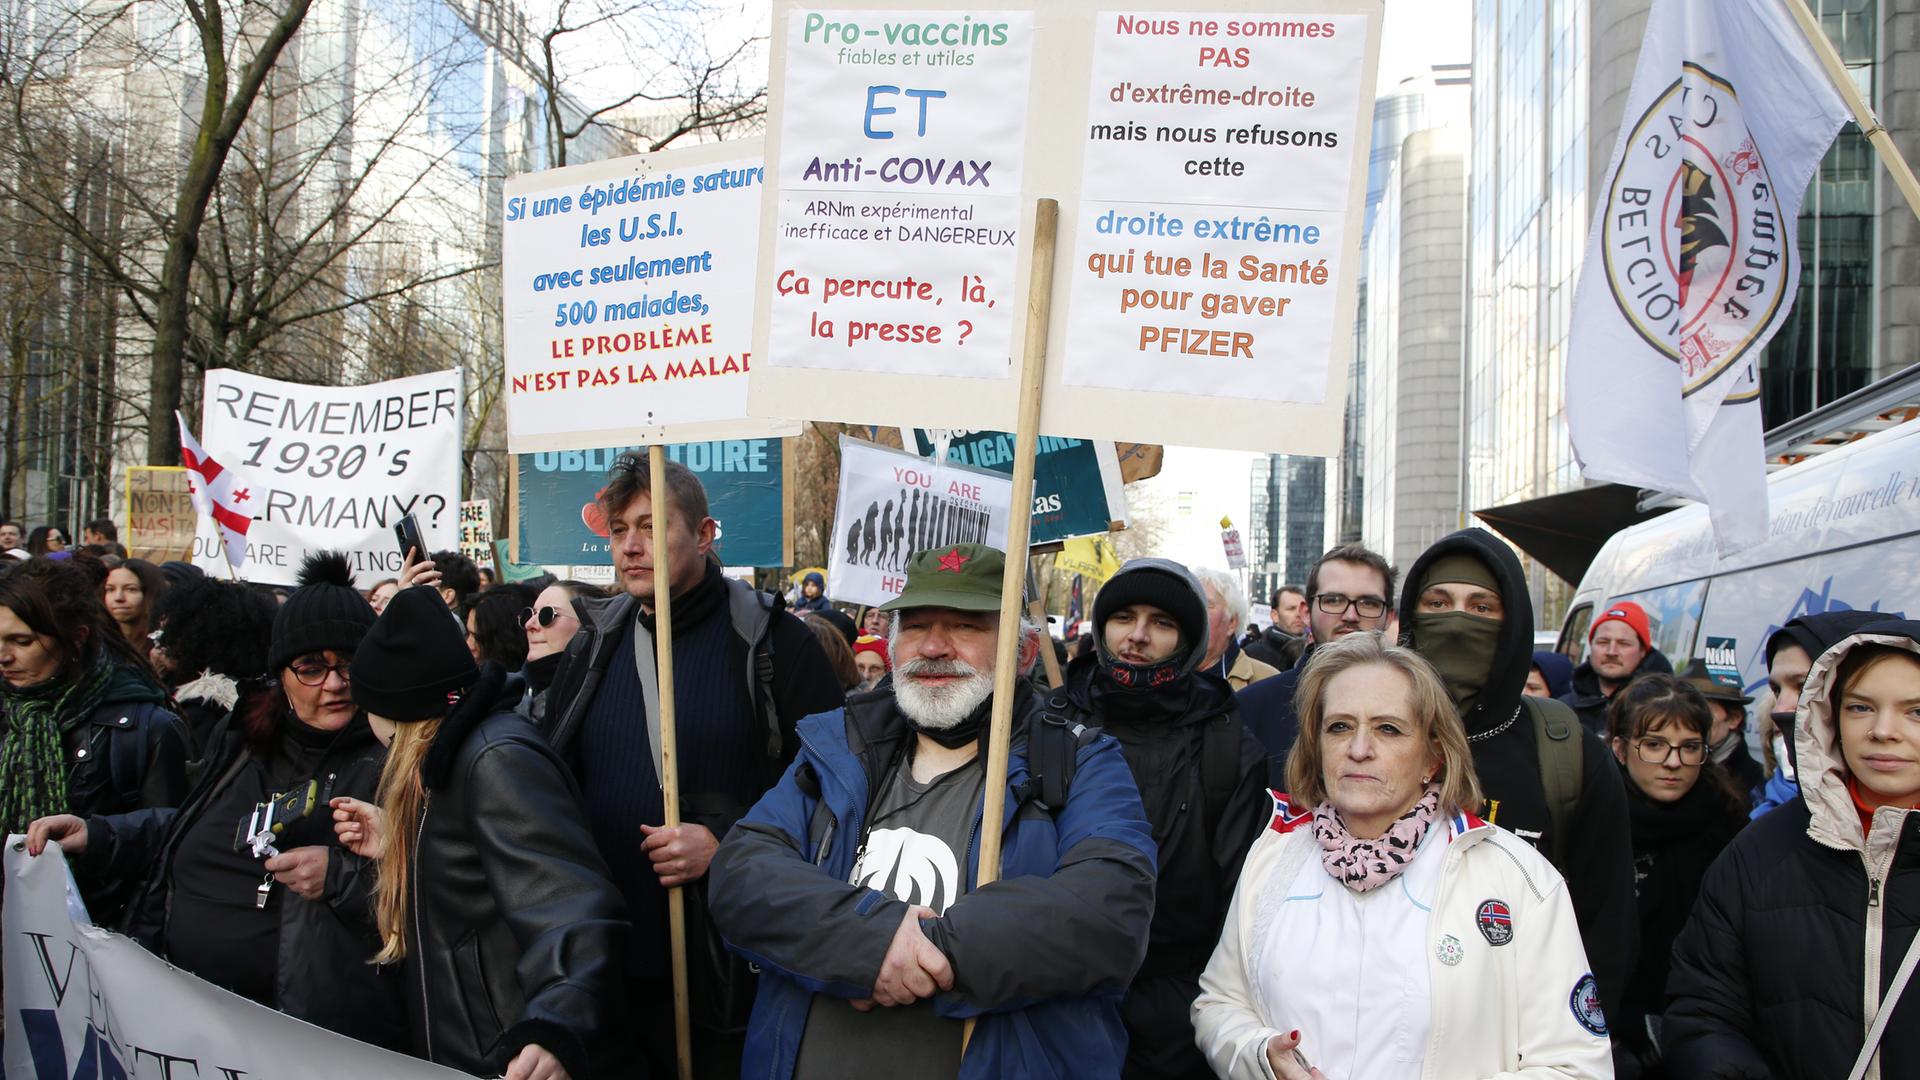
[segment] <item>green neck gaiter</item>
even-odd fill
[[[1414,638],[1419,652],[1438,672],[1457,707],[1463,715],[1486,684],[1500,642],[1502,623],[1465,612],[1450,611],[1439,613],[1421,613],[1414,616]]]

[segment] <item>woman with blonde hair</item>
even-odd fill
[[[1520,839],[1475,817],[1482,800],[1465,732],[1440,677],[1412,650],[1385,645],[1376,633],[1356,633],[1316,647],[1296,695],[1301,725],[1286,768],[1291,794],[1276,794],[1274,816],[1248,853],[1219,942],[1200,981],[1201,993],[1192,1008],[1197,1042],[1218,1075],[1253,1080],[1323,1080],[1325,1075],[1374,1078],[1613,1077],[1607,1028],[1564,884],[1547,859]]]
[[[535,728],[513,710],[525,689],[494,662],[477,668],[443,602],[431,589],[409,588],[394,596],[352,659],[352,694],[389,750],[378,788],[379,810],[351,800],[335,801],[336,832],[355,853],[379,860],[373,907],[384,963],[407,960],[410,1027],[417,1056],[472,1073],[516,1080],[561,1080],[626,1075],[631,1066],[618,1035],[628,921],[588,828],[569,775]]]

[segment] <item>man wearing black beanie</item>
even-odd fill
[[[1130,561],[1098,591],[1093,607],[1095,649],[1070,663],[1063,688],[1052,693],[1047,707],[1115,736],[1137,783],[1158,851],[1159,881],[1146,958],[1121,1009],[1129,1034],[1125,1078],[1205,1078],[1213,1075],[1196,1047],[1188,1010],[1198,993],[1198,978],[1221,932],[1245,852],[1271,816],[1264,749],[1239,721],[1234,694],[1224,677],[1200,671],[1208,641],[1209,621],[1204,592],[1186,567],[1170,560],[1147,558]]]

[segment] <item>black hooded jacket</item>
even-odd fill
[[[1499,585],[1505,613],[1500,640],[1484,688],[1462,717],[1486,804],[1483,817],[1525,839],[1551,858],[1556,848],[1533,725],[1520,703],[1532,661],[1534,621],[1529,592],[1517,558],[1507,545],[1483,529],[1465,529],[1442,538],[1420,555],[1407,573],[1399,611],[1404,641],[1420,652],[1416,619],[1428,572],[1435,559],[1451,554],[1468,553],[1490,569]],[[1597,736],[1583,730],[1581,797],[1560,847],[1566,855],[1555,865],[1565,879],[1589,960],[1604,1004],[1621,1002],[1632,967],[1637,938],[1631,844],[1625,792],[1612,756]]]
[[[1199,990],[1198,978],[1220,936],[1246,852],[1272,815],[1265,754],[1257,739],[1239,723],[1232,688],[1220,677],[1191,671],[1168,685],[1148,691],[1124,691],[1102,675],[1096,652],[1076,658],[1066,672],[1065,687],[1050,700],[1065,698],[1073,720],[1103,729],[1117,740],[1136,782],[1158,852],[1158,888],[1145,961],[1130,987],[1121,1012],[1130,1036],[1125,1078],[1206,1077],[1212,1075],[1196,1046],[1189,1012]],[[1215,751],[1230,768],[1220,791],[1209,797],[1203,761],[1209,742],[1225,740]]]
[[[1865,1034],[1920,926],[1920,811],[1878,810],[1864,832],[1840,750],[1831,695],[1833,674],[1844,652],[1821,664],[1821,652],[1810,652],[1814,659],[1798,715],[1808,730],[1795,732],[1801,795],[1751,823],[1708,870],[1688,923],[1675,942],[1661,1044],[1671,1076],[1703,1080],[1827,1080],[1846,1076],[1864,1042]],[[1881,1080],[1920,1076],[1920,980],[1915,980],[1895,1006],[1877,1054]],[[1858,630],[1861,640],[1920,652],[1920,623],[1882,619]],[[1810,637],[1800,643],[1828,648]],[[1823,636],[1832,624],[1812,628]]]

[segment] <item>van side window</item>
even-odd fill
[[[1555,650],[1572,658],[1576,665],[1583,661],[1587,648],[1587,631],[1593,616],[1593,604],[1587,603],[1576,607],[1569,612]]]
[[[1708,590],[1707,578],[1613,598],[1613,602],[1619,600],[1631,600],[1636,602],[1648,613],[1653,646],[1666,655],[1676,670],[1684,666],[1695,654],[1696,639]]]

